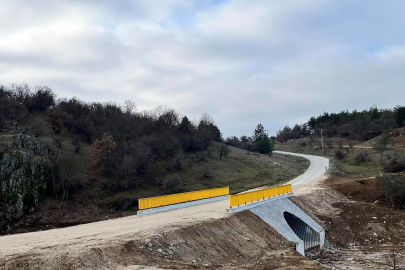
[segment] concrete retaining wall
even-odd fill
[[[275,229],[288,240],[296,243],[296,249],[300,254],[305,255],[305,249],[315,246],[323,247],[325,239],[325,233],[323,228],[291,201],[286,198],[280,198],[275,200],[267,201],[249,209],[250,211],[258,216]],[[289,224],[285,217],[285,212],[289,213],[287,219],[289,219]]]
[[[293,195],[293,193],[289,193],[289,194],[282,195],[261,200],[255,202],[240,206],[227,209],[226,208],[226,213],[235,213],[250,209],[270,202],[276,200],[280,200],[278,199],[292,197]]]

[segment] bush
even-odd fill
[[[404,159],[396,158],[391,160],[385,165],[384,170],[386,172],[391,173],[395,173],[404,172],[405,170],[405,161]]]
[[[178,176],[174,176],[170,177],[166,177],[163,182],[163,187],[165,191],[165,194],[169,194],[178,193],[182,191],[182,181],[180,177]]]
[[[113,207],[114,207],[116,211],[129,211],[134,209],[138,207],[138,199],[136,198],[124,198],[119,201],[113,203]]]
[[[72,143],[75,147],[75,153],[79,153],[81,150],[81,140],[80,136],[77,135],[73,138]]]
[[[54,138],[54,145],[55,143],[58,148],[62,148],[62,146],[63,138]]]
[[[202,174],[203,178],[207,178],[205,179],[211,178],[211,174],[209,169],[208,166],[205,166],[204,165]]]
[[[261,139],[256,141],[253,146],[252,149],[253,151],[257,151],[262,154],[271,154],[274,149],[274,145],[273,144],[267,136],[265,136]]]
[[[342,160],[346,157],[346,153],[342,150],[340,149],[335,152],[335,156],[338,160]]]
[[[185,156],[183,152],[179,152],[168,162],[167,166],[167,170],[170,171],[178,171],[182,170],[183,165],[182,164],[183,161]]]
[[[403,175],[385,175],[387,176],[378,177],[379,182],[385,192],[385,196],[386,196],[388,201],[391,205],[391,207],[398,209],[405,209],[405,176]]]
[[[208,155],[207,151],[202,151],[198,153],[197,154],[198,160],[202,162],[205,162],[208,157]]]
[[[228,145],[224,144],[226,143],[221,143],[219,147],[219,155],[221,160],[222,158],[222,156],[227,157],[227,156],[230,152]]]
[[[356,165],[360,165],[361,163],[365,163],[371,161],[371,160],[370,156],[368,152],[363,152],[359,153],[355,158],[354,163]]]
[[[146,173],[144,177],[147,183],[154,185],[159,185],[160,179],[161,178],[165,175],[166,171],[166,165],[164,161],[158,161],[160,162],[151,163],[147,164],[147,166]]]
[[[35,137],[39,137],[43,135],[44,128],[43,126],[43,122],[37,120],[33,122],[30,127],[30,131],[31,135],[34,135]]]

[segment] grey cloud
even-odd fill
[[[391,107],[404,100],[405,38],[401,33],[404,25],[401,12],[405,5],[398,1],[373,2],[365,1],[258,1],[254,3],[236,0],[209,6],[198,1],[76,1],[0,1],[0,37],[4,42],[0,43],[0,84],[19,82],[50,85],[60,96],[75,96],[88,101],[103,101],[112,100],[120,102],[130,98],[136,102],[139,109],[150,109],[158,105],[168,105],[193,118],[198,118],[204,111],[213,116],[225,136],[250,134],[260,121],[273,134],[286,124],[294,125],[326,111],[362,109],[372,106]],[[175,16],[190,16],[186,21]]]

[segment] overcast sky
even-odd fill
[[[0,0],[0,84],[25,83],[32,85],[46,85],[52,88],[59,97],[75,97],[87,101],[116,101],[122,103],[129,98],[137,104],[138,110],[151,109],[159,105],[167,105],[196,120],[204,111],[212,116],[225,136],[251,134],[260,121],[273,135],[286,124],[302,123],[326,111],[330,112],[368,108],[375,104],[379,107],[386,108],[405,103],[405,1],[335,0],[265,0],[245,1],[197,0],[122,0],[118,1],[102,0]]]

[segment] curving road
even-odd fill
[[[220,218],[226,216],[225,209],[229,208],[229,200],[217,202],[145,216],[133,216],[117,219],[109,220],[59,229],[14,235],[0,237],[0,259],[9,259],[26,254],[35,254],[48,257],[59,253],[68,252],[71,254],[78,253],[88,248],[97,247],[134,239],[140,239],[164,230],[170,230],[189,225],[193,223],[206,221],[213,218]],[[276,152],[280,154],[286,154],[300,156],[309,159],[311,163],[309,168],[305,173],[289,182],[294,185],[293,190],[294,194],[299,194],[300,190],[308,190],[308,185],[313,184],[322,178],[325,172],[325,166],[328,166],[328,159],[321,157],[299,154],[280,152]]]
[[[322,178],[326,172],[327,168],[329,168],[329,159],[323,157],[311,155],[302,154],[285,152],[279,151],[273,151],[276,153],[280,154],[297,156],[305,158],[309,160],[310,162],[310,166],[305,173],[288,182],[288,183],[293,185],[293,186],[309,184],[309,183],[316,182]]]

